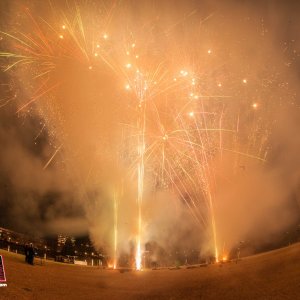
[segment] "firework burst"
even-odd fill
[[[99,165],[105,160],[114,161],[118,156],[118,178],[112,180],[118,182],[124,177],[130,177],[137,187],[136,240],[136,269],[142,269],[142,249],[145,226],[143,216],[143,203],[150,191],[164,190],[174,195],[189,211],[200,231],[210,231],[211,248],[217,261],[222,237],[218,236],[218,223],[215,212],[215,203],[225,181],[231,181],[242,166],[263,163],[267,157],[269,129],[272,125],[267,121],[266,112],[261,113],[264,103],[254,100],[254,85],[262,94],[270,87],[262,88],[251,74],[230,68],[230,55],[221,51],[220,41],[211,42],[209,46],[205,36],[199,36],[199,31],[190,32],[189,18],[193,19],[194,12],[188,18],[168,24],[155,22],[150,15],[140,23],[129,17],[128,7],[114,4],[109,8],[97,8],[98,14],[83,6],[74,5],[66,10],[52,8],[56,18],[37,18],[26,8],[22,10],[26,13],[26,25],[23,30],[0,32],[7,45],[7,50],[0,52],[3,70],[19,81],[26,91],[29,99],[20,101],[17,113],[27,113],[33,109],[41,114],[46,125],[60,143],[44,167],[46,170],[62,147],[72,157],[79,158],[85,172],[80,171],[84,179],[90,176],[91,166],[96,160]],[[117,264],[118,224],[118,201],[116,193],[114,199],[114,268]],[[87,147],[92,157],[88,165],[86,157],[80,158],[80,147]],[[4,106],[14,98],[1,99],[0,106]],[[213,17],[201,18],[201,26]],[[77,140],[82,138],[82,143],[78,144]]]

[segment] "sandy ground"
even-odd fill
[[[96,268],[61,264],[48,262],[44,265],[38,265],[32,266],[25,264],[23,256],[0,250],[4,258],[8,287],[0,287],[0,299],[108,299],[214,299],[218,300],[235,299],[273,299],[291,299],[295,300],[300,299],[300,244],[296,244],[289,247],[243,259],[237,263],[229,263],[192,269],[168,270],[151,270],[139,272],[134,271],[121,273],[115,270],[104,270]]]

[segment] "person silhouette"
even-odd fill
[[[29,248],[28,249],[28,263],[32,265],[34,264],[34,257],[35,253],[34,248],[32,243],[31,243]]]

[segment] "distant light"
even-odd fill
[[[134,56],[136,57],[137,60],[139,57],[139,55]]]
[[[59,35],[59,38],[62,39],[65,37],[63,35]]]
[[[180,74],[185,77],[186,76],[188,75],[188,72],[184,70],[182,70],[181,69]]]
[[[131,63],[127,63],[126,65],[126,69],[127,67],[128,69],[132,67]]]
[[[218,87],[222,87],[222,84],[220,83],[218,83]]]
[[[128,51],[126,51],[126,55],[129,56],[130,54],[130,52]]]
[[[62,25],[62,29],[64,29],[65,31],[66,27],[65,25],[64,25]]]
[[[97,57],[98,55],[98,53],[95,53],[94,56]]]
[[[199,97],[200,96],[196,95],[195,94],[194,99],[198,99]]]
[[[189,116],[192,117],[194,116],[194,112],[189,112]]]
[[[135,48],[136,44],[134,43],[130,46],[133,48]]]
[[[168,139],[168,135],[166,134],[165,134],[162,139],[165,141]]]
[[[89,68],[90,71],[92,68],[92,66],[87,67]]]
[[[100,48],[100,45],[98,43],[96,47],[99,48]]]
[[[175,81],[177,81],[177,78],[172,79]]]
[[[246,84],[247,83],[247,79],[243,79],[243,83]]]
[[[105,40],[108,39],[108,34],[104,33],[103,36],[103,37]]]
[[[207,54],[211,54],[212,52],[212,50],[210,48],[207,52],[209,53]]]
[[[128,83],[125,87],[126,90],[129,90],[130,89],[130,85]]]
[[[258,104],[257,103],[253,103],[252,106],[255,110],[258,106]]]

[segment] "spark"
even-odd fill
[[[62,143],[55,151],[54,153],[50,158],[46,164],[44,165],[43,170],[45,170],[50,164],[54,158],[60,150],[62,146]]]
[[[188,74],[189,73],[185,70],[181,70],[180,73],[183,77],[186,77]]]

